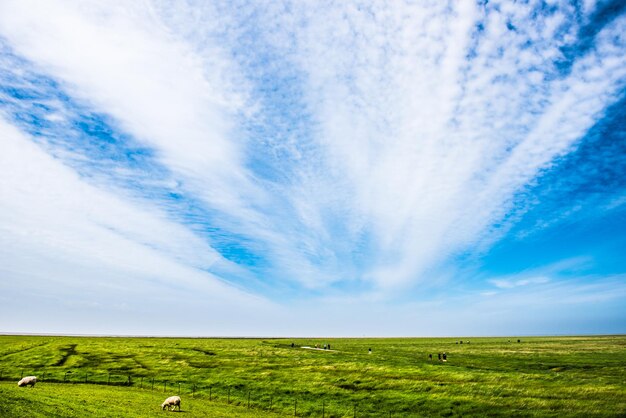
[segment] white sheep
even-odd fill
[[[19,387],[28,386],[34,387],[37,380],[36,376],[29,376],[22,378],[18,383],[18,385]]]
[[[163,410],[165,410],[166,406],[168,410],[172,410],[169,408],[173,407],[175,409],[177,405],[178,407],[179,412],[181,408],[181,400],[179,396],[171,396],[166,399],[161,406]]]

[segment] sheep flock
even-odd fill
[[[167,408],[169,410],[175,410],[177,406],[179,411],[181,410],[181,398],[178,396],[170,396],[163,402],[161,406],[163,411]],[[37,376],[27,376],[18,381],[18,387],[25,387],[27,386],[34,387],[37,381]]]

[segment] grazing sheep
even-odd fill
[[[179,412],[181,408],[181,400],[179,396],[171,396],[166,399],[161,406],[163,411],[167,407],[168,410],[173,407],[174,411],[177,405],[178,407]]]
[[[18,382],[18,386],[20,387],[29,386],[34,387],[37,381],[37,380],[36,376],[28,376],[23,378]]]

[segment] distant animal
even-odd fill
[[[37,380],[36,376],[28,376],[23,378],[18,382],[18,386],[21,387],[29,386],[34,387],[37,381]]]
[[[166,410],[166,406],[168,410],[173,410],[170,408],[176,409],[177,406],[179,411],[180,411],[181,407],[181,398],[178,396],[171,396],[166,399],[162,404],[162,410]]]

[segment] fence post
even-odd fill
[[[110,378],[111,374],[109,372],[108,374],[107,385],[110,385]]]
[[[166,380],[164,383],[164,394],[166,392],[167,382]]]
[[[131,384],[131,377],[132,376],[128,375],[128,380],[127,385],[130,386]]]
[[[23,378],[24,370],[21,371],[21,375],[20,379],[22,379]]]
[[[88,381],[88,373],[85,373],[85,383],[89,382]]]
[[[152,384],[151,389],[153,392],[154,388],[154,378],[152,378]]]
[[[180,397],[180,388],[181,384],[179,382],[178,384],[178,394]]]
[[[356,413],[357,405],[355,402],[353,409],[353,417],[356,418]]]
[[[247,407],[249,410],[250,406],[250,391],[248,391],[248,398]]]

